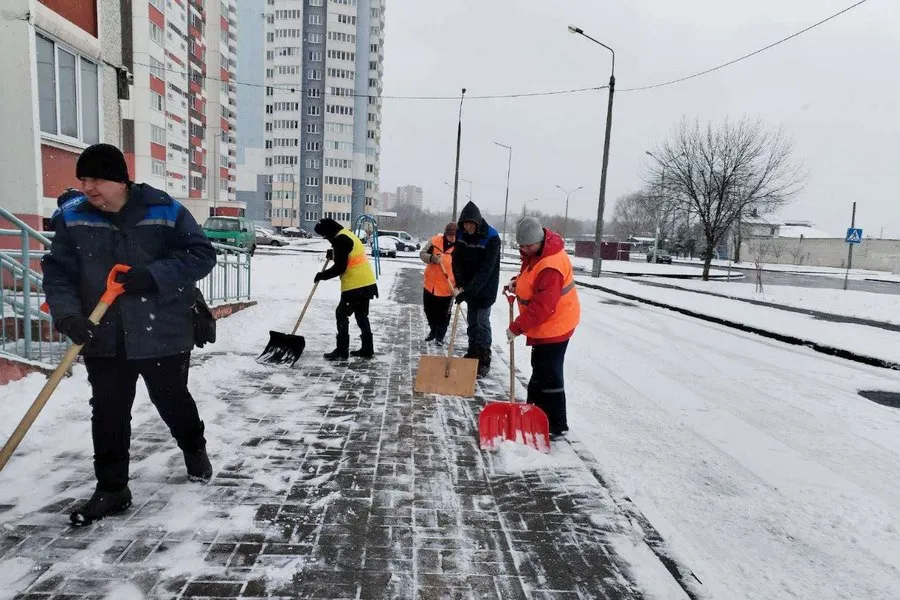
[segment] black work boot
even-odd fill
[[[363,358],[372,358],[374,355],[373,336],[370,332],[369,334],[361,334],[361,349],[350,352],[351,356]]]
[[[423,340],[426,342],[433,341],[436,337],[434,330],[430,330],[428,336]]]
[[[330,361],[343,360],[347,360],[349,356],[349,335],[336,335],[337,344],[336,348],[332,352],[324,354],[324,358]]]
[[[183,451],[185,465],[187,470],[189,480],[199,482],[208,482],[212,476],[213,470],[207,454],[205,444],[194,451]]]
[[[478,361],[478,369],[477,371],[478,377],[486,377],[490,371],[491,357],[491,347],[479,349]]]
[[[463,358],[478,359],[479,357],[479,349],[474,346],[471,342],[468,347],[467,351]]]
[[[85,526],[110,515],[121,513],[130,507],[132,503],[132,497],[129,487],[125,488],[117,492],[95,491],[91,498],[73,511],[70,516],[71,523],[75,526]]]

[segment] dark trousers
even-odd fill
[[[129,475],[129,454],[131,430],[131,412],[136,392],[136,384],[139,376],[144,379],[151,400],[182,451],[194,451],[205,445],[204,428],[195,402],[187,388],[190,352],[165,357],[140,360],[129,360],[122,358],[84,358],[89,382],[92,388],[91,409],[92,434],[94,449],[94,468],[100,490],[112,492],[119,491],[127,486]]]
[[[490,350],[492,342],[491,324],[490,320],[491,312],[491,307],[477,308],[467,304],[467,317],[468,325],[467,332],[470,348],[488,350]]]
[[[371,329],[368,317],[370,298],[366,297],[346,297],[342,296],[341,300],[336,310],[336,317],[338,345],[346,348],[349,344],[349,316],[354,315],[358,326],[363,337],[371,336]]]
[[[564,361],[568,340],[557,343],[532,346],[531,358],[532,374],[527,387],[528,403],[536,405],[546,413],[549,421],[549,428],[551,433],[562,433],[568,430],[566,411],[566,402],[564,386]]]
[[[425,314],[430,330],[438,340],[443,340],[445,336],[450,322],[451,308],[453,299],[452,296],[437,296],[424,289],[423,294],[423,305]]]

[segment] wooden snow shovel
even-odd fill
[[[542,452],[548,453],[550,449],[549,424],[546,414],[537,405],[515,402],[515,374],[514,341],[510,341],[510,379],[509,402],[493,402],[486,405],[482,410],[479,417],[479,425],[480,445],[482,449],[495,450],[504,439],[529,445]],[[514,319],[514,307],[515,295],[510,293],[507,287],[503,289],[509,303],[509,320],[511,325]]]
[[[313,286],[291,333],[287,334],[270,330],[270,340],[257,360],[262,362],[279,363],[289,363],[292,367],[302,354],[305,348],[305,338],[296,334],[319,283],[317,280]],[[323,272],[327,269],[330,259],[326,259],[321,271]]]
[[[2,470],[30,428],[66,373],[81,351],[84,344],[70,346],[64,355],[61,361],[51,374],[33,403],[0,451],[0,470]],[[124,291],[123,285],[115,280],[117,276],[131,270],[130,266],[117,264],[111,270],[107,278],[106,289],[100,300],[88,318],[93,324],[98,325],[110,306]]]
[[[458,321],[461,309],[461,304],[457,304],[448,345],[448,356],[438,356],[424,355],[420,356],[417,374],[413,390],[420,393],[430,393],[470,397],[474,396],[478,364],[478,360],[452,356],[457,329]]]

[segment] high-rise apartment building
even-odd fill
[[[348,226],[361,214],[374,207],[378,189],[383,53],[384,0],[267,0],[265,39],[265,109],[264,120],[267,174],[271,181],[271,222],[276,227],[297,226],[310,230],[317,219],[330,217]]]
[[[124,121],[126,155],[134,161],[134,178],[164,190],[184,204],[201,224],[210,213],[240,215],[243,207],[235,202],[236,150],[235,142],[236,102],[234,83],[236,68],[237,29],[236,0],[136,0],[130,4],[132,35],[124,40],[123,59],[134,75],[131,112]]]
[[[421,210],[423,207],[423,190],[420,186],[410,185],[405,185],[407,186],[398,187],[396,193],[396,202],[395,206],[410,206],[415,207]]]

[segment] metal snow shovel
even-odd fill
[[[503,440],[509,440],[529,445],[542,452],[549,452],[550,446],[548,417],[537,405],[515,402],[515,374],[514,341],[510,341],[510,379],[509,402],[491,402],[482,409],[479,418],[480,447],[484,449],[495,450]],[[505,288],[504,292],[509,303],[509,320],[512,325],[514,318],[514,306],[515,296]]]
[[[462,305],[457,303],[451,331],[447,356],[438,356],[424,355],[420,356],[418,369],[414,386],[415,392],[441,394],[470,397],[474,396],[478,364],[478,360],[452,356],[459,317]]]
[[[51,374],[33,403],[0,451],[0,471],[4,467],[64,376],[83,348],[84,344],[70,346],[64,355],[61,361]],[[93,324],[98,325],[110,306],[124,291],[123,285],[115,280],[117,276],[131,270],[130,266],[117,264],[111,270],[107,278],[106,289],[100,300],[88,318]]]
[[[270,330],[270,339],[267,345],[257,360],[272,363],[289,363],[292,367],[304,352],[306,342],[304,337],[296,335],[297,331],[319,283],[317,280],[314,284],[291,333],[287,334]],[[327,269],[330,259],[326,259],[321,271],[323,272]]]

